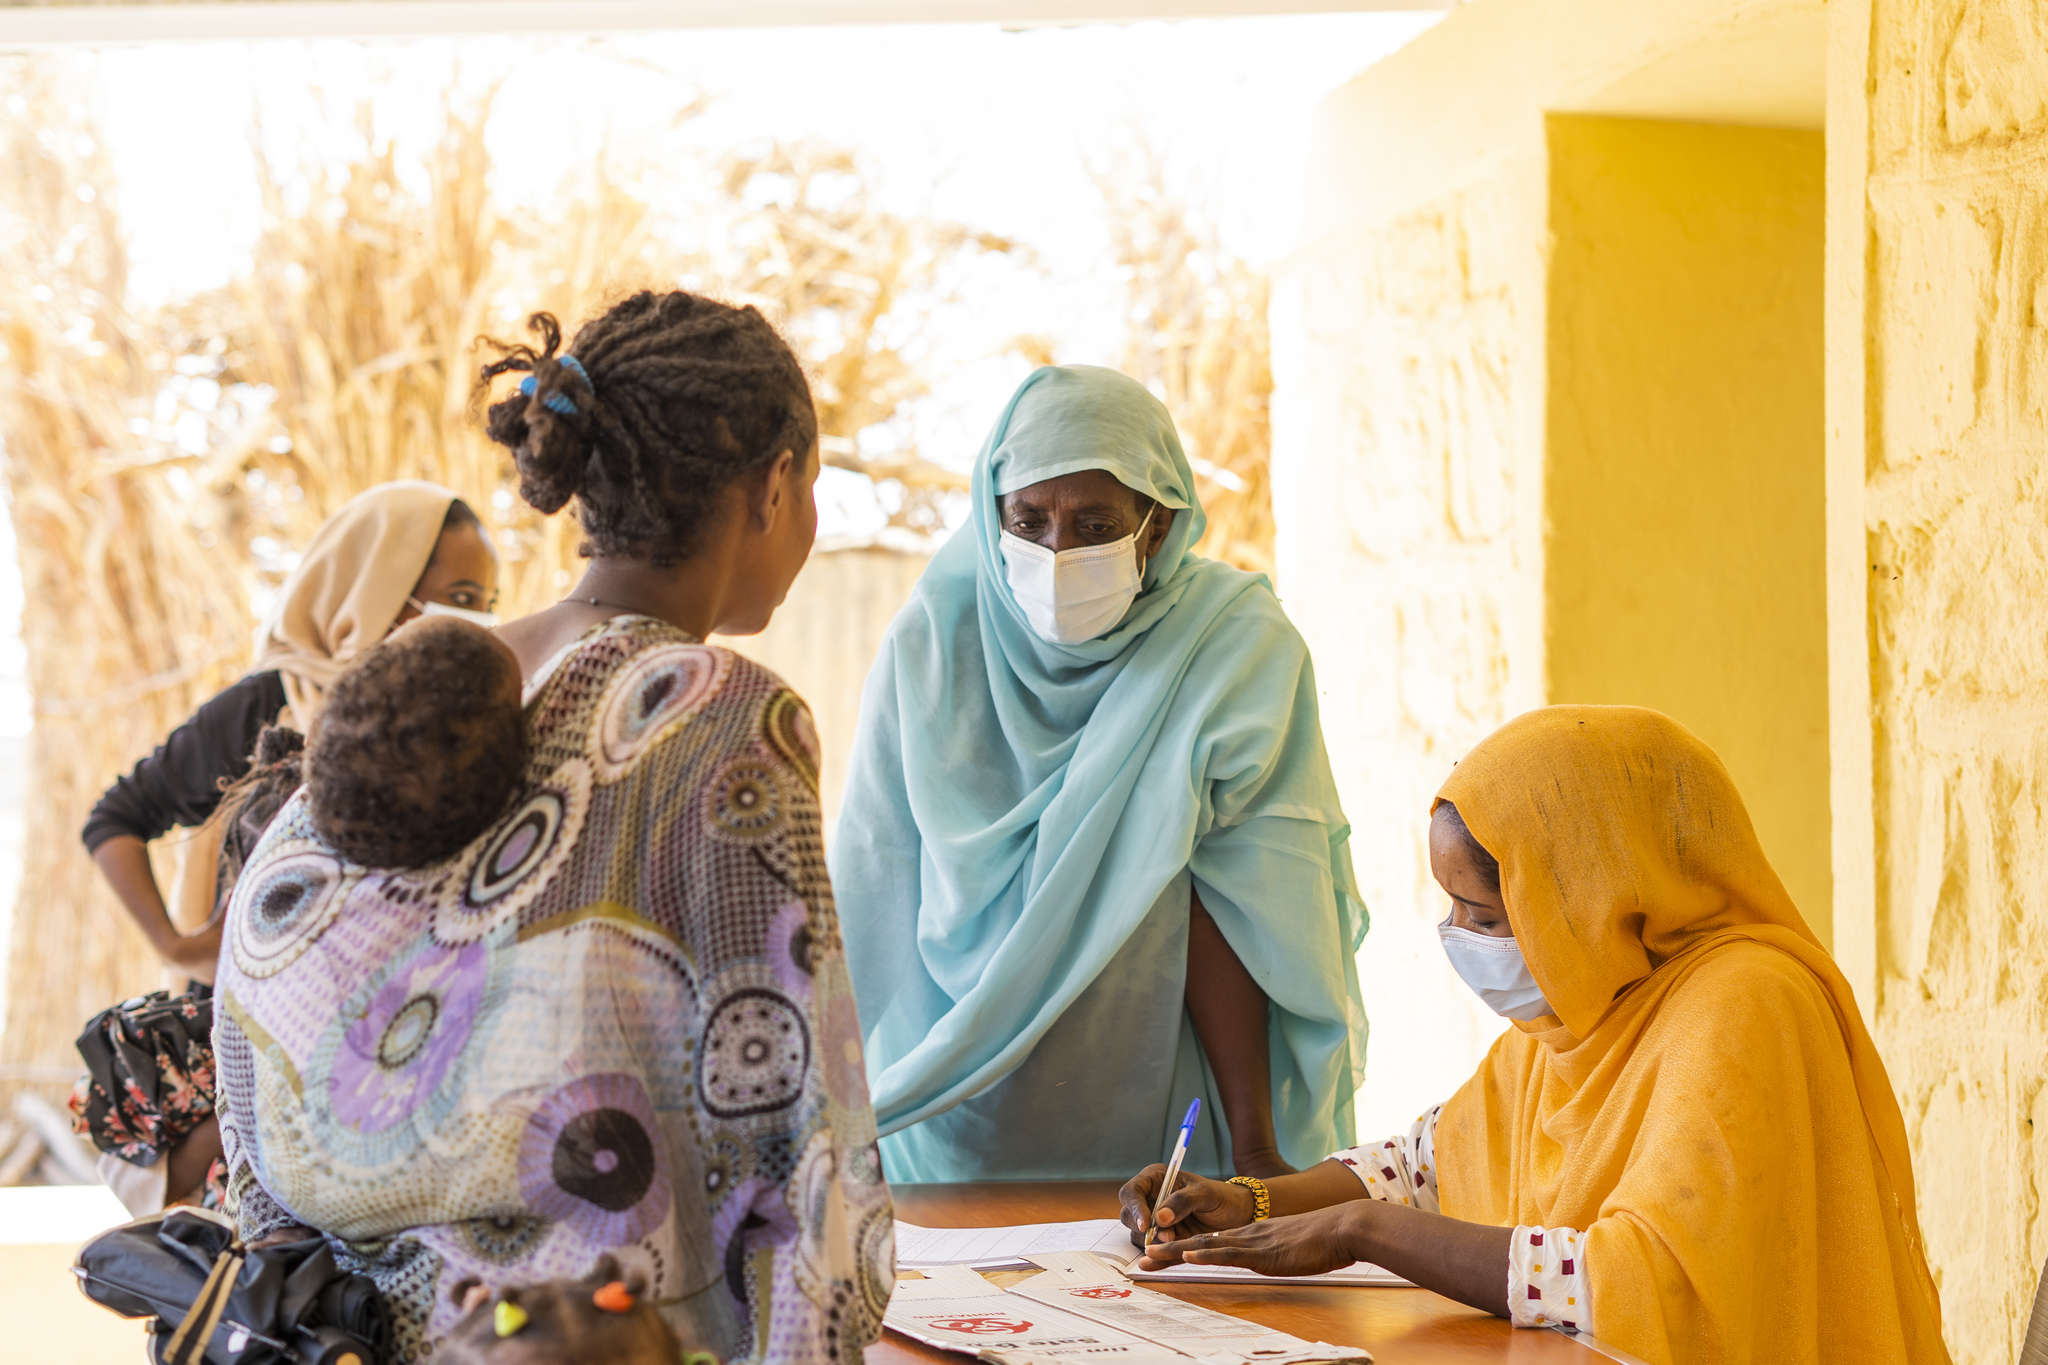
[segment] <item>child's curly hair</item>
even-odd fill
[[[480,835],[501,815],[523,780],[527,759],[519,664],[506,647],[487,631],[464,622],[434,616],[401,631],[352,664],[330,688],[307,745],[304,762],[309,813],[322,838],[351,861],[373,868],[412,868],[451,856]]]

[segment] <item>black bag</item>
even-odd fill
[[[392,1327],[388,1308],[371,1280],[339,1269],[325,1240],[316,1237],[251,1251],[238,1240],[233,1222],[207,1210],[179,1207],[104,1232],[81,1250],[74,1268],[84,1293],[95,1302],[129,1318],[153,1317],[149,1359],[160,1365],[380,1365],[391,1356]]]

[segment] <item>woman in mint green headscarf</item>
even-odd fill
[[[972,521],[941,549],[892,627],[869,680],[831,865],[866,1044],[887,1175],[893,1181],[1121,1176],[1163,1154],[1191,1097],[1205,1100],[1189,1169],[1270,1176],[1350,1144],[1365,1032],[1353,958],[1365,930],[1305,646],[1264,580],[1189,553],[1205,528],[1191,470],[1165,408],[1138,383],[1103,368],[1046,367],[1025,381],[993,428],[974,468]]]

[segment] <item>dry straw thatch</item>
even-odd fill
[[[224,290],[173,306],[131,311],[121,220],[95,126],[74,97],[84,67],[46,56],[0,64],[0,100],[16,101],[0,132],[0,440],[25,579],[24,633],[35,716],[26,852],[0,1037],[0,1090],[30,1082],[55,1096],[74,1067],[73,1036],[97,1008],[159,982],[159,968],[98,881],[75,836],[104,785],[248,663],[255,601],[282,571],[276,548],[297,545],[348,495],[382,479],[428,476],[472,495],[503,551],[507,610],[531,608],[563,585],[576,559],[573,523],[528,515],[470,414],[478,334],[513,335],[533,308],[579,319],[629,286],[680,284],[755,303],[787,330],[811,369],[828,461],[870,475],[897,526],[930,533],[965,479],[907,446],[899,416],[944,359],[930,317],[950,300],[960,264],[983,255],[1023,255],[1013,241],[877,209],[859,158],[831,146],[765,146],[707,169],[698,184],[589,157],[546,210],[510,210],[492,195],[486,144],[489,104],[451,97],[444,132],[418,164],[408,164],[359,117],[355,154],[332,166],[262,166],[266,221],[248,268]],[[1128,293],[1131,370],[1166,398],[1203,469],[1211,552],[1252,569],[1271,567],[1264,280],[1223,253],[1165,188],[1154,158],[1149,175],[1105,189]]]
[[[130,314],[119,213],[94,126],[53,93],[60,73],[26,58],[0,69],[0,96],[17,95],[38,114],[7,119],[0,240],[11,266],[0,281],[0,430],[28,593],[23,627],[36,714],[26,866],[14,926],[0,1082],[52,1084],[71,1069],[73,1035],[95,1009],[156,982],[159,972],[76,843],[86,810],[107,782],[248,663],[253,599],[279,572],[260,549],[299,544],[349,494],[386,478],[431,477],[473,496],[504,552],[507,609],[531,608],[565,583],[576,557],[573,522],[531,516],[513,496],[501,453],[480,438],[469,412],[479,333],[513,334],[531,308],[581,318],[630,286],[682,284],[754,302],[791,333],[814,373],[835,463],[861,467],[863,433],[922,390],[911,357],[890,338],[916,335],[955,254],[1010,250],[1010,244],[945,225],[905,221],[872,208],[859,163],[843,152],[773,146],[730,161],[686,207],[691,219],[748,223],[707,243],[676,230],[653,195],[595,157],[542,221],[510,214],[492,198],[484,129],[490,108],[452,99],[445,132],[413,174],[363,120],[357,155],[336,168],[263,168],[267,220],[248,271],[222,292],[174,307]],[[919,499],[951,478],[898,451],[884,474],[910,481],[897,503],[912,523],[930,515]]]
[[[1132,136],[1112,167],[1097,167],[1096,179],[1106,204],[1117,266],[1125,286],[1127,350],[1121,367],[1157,391],[1172,413],[1196,471],[1210,527],[1201,548],[1209,556],[1268,575],[1274,568],[1274,531],[1270,478],[1270,406],[1272,387],[1268,317],[1270,282],[1266,274],[1225,249],[1214,230],[1171,185],[1167,160],[1142,137]]]
[[[175,318],[125,313],[126,266],[118,221],[102,195],[106,166],[89,128],[66,124],[63,101],[52,101],[39,128],[10,119],[1,145],[16,211],[0,220],[0,248],[9,262],[0,314],[7,484],[21,550],[29,685],[36,705],[22,897],[17,907],[5,1058],[13,1063],[62,1066],[72,1036],[90,1013],[150,978],[139,938],[116,928],[75,840],[85,805],[125,756],[145,752],[201,695],[231,678],[247,657],[246,592],[225,549],[237,539],[218,505],[188,495],[205,476],[204,462],[162,436],[155,399],[178,379],[172,359],[193,349]]]

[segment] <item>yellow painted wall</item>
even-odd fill
[[[1563,108],[1669,113],[1693,100],[1715,122],[1818,123],[1821,59],[1805,40],[1825,28],[1821,0],[1576,0],[1571,6],[1475,0],[1331,97],[1314,123],[1305,240],[1277,279],[1273,318],[1275,494],[1282,596],[1313,648],[1324,698],[1323,719],[1353,832],[1355,865],[1374,918],[1359,969],[1373,1031],[1360,1114],[1366,1132],[1402,1125],[1463,1081],[1501,1026],[1449,972],[1433,929],[1445,904],[1426,867],[1427,801],[1455,760],[1500,722],[1551,697],[1546,654],[1545,488],[1551,377],[1548,338],[1551,202],[1545,112]],[[1818,260],[1810,260],[1804,288],[1817,316]],[[1818,363],[1819,339],[1807,328],[1809,373]]]
[[[1958,1365],[2000,1365],[2014,1358],[2048,1243],[2048,626],[2048,0],[1837,0],[1830,86],[1830,481],[1837,733],[1859,728],[1868,744],[1837,754],[1839,883],[1861,882],[1868,895],[1839,900],[1876,998],[1875,1027],[1915,1143],[1923,1225]]]
[[[1587,116],[1548,119],[1550,235],[1545,487],[1545,651],[1549,701],[1651,705],[1680,719],[1720,752],[1743,794],[1766,851],[1794,899],[1825,942],[1831,926],[1827,653],[1824,555],[1823,294],[1824,143],[1820,132]]]
[[[1274,304],[1275,504],[1281,597],[1313,649],[1325,732],[1352,832],[1353,861],[1373,921],[1358,968],[1372,1030],[1360,1110],[1361,1137],[1400,1130],[1463,1082],[1503,1026],[1450,971],[1434,928],[1449,906],[1428,872],[1425,840],[1430,799],[1459,756],[1510,716],[1542,701],[1539,497],[1542,182],[1540,146],[1496,166],[1460,191],[1383,219],[1339,198],[1277,283]],[[1371,124],[1326,125],[1324,149],[1334,165],[1358,164],[1351,134],[1370,135]]]

